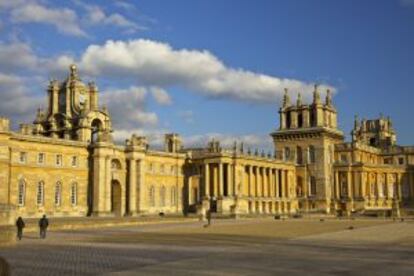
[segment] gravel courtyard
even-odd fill
[[[0,256],[6,259],[11,267],[12,275],[163,275],[271,275],[288,273],[292,275],[335,275],[414,275],[414,221],[396,222],[389,220],[334,220],[302,219],[280,220],[263,219],[249,220],[222,220],[214,221],[210,227],[206,227],[200,222],[166,223],[125,227],[70,231],[62,231],[50,232],[46,240],[39,240],[37,233],[27,233],[22,241],[18,242],[17,246],[0,248]]]

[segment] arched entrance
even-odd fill
[[[111,212],[116,216],[121,216],[122,214],[122,191],[120,183],[116,180],[112,180],[111,185]]]

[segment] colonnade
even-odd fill
[[[377,172],[357,171],[348,170],[344,171],[335,171],[334,194],[335,199],[362,200],[364,200],[371,205],[370,201],[375,200],[373,201],[392,199],[401,199],[403,196],[403,192],[402,187],[404,183],[402,180],[403,176],[403,173],[397,172]],[[404,185],[408,185],[409,189],[404,196],[408,197],[412,196],[414,180],[412,175],[408,174],[408,182]]]
[[[289,179],[288,175],[289,171],[286,169],[278,169],[269,167],[250,165],[236,165],[229,163],[204,163],[203,176],[204,181],[203,190],[203,195],[209,197],[237,196],[256,197],[281,198],[288,198],[293,196],[289,190]]]

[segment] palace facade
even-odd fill
[[[19,131],[11,131],[8,118],[0,118],[0,205],[11,207],[17,216],[38,217],[44,214],[53,217],[109,216],[132,216],[144,214],[174,213],[179,214],[196,213],[203,215],[208,209],[223,215],[274,214],[294,214],[300,212],[343,213],[383,211],[399,215],[414,203],[414,147],[404,147],[396,145],[396,134],[389,118],[359,121],[356,117],[351,142],[344,142],[344,136],[337,124],[337,113],[329,91],[323,101],[316,85],[312,103],[304,105],[299,94],[296,103],[292,104],[287,89],[279,112],[280,120],[278,129],[272,133],[275,149],[271,154],[245,149],[243,144],[235,144],[230,148],[222,148],[219,141],[212,141],[204,148],[184,148],[178,134],[166,134],[164,150],[153,150],[145,137],[133,135],[122,145],[115,144],[112,137],[112,126],[110,112],[99,104],[99,91],[94,83],[84,84],[79,77],[76,66],[72,64],[68,78],[64,82],[51,81],[47,90],[48,109],[39,109],[33,124],[22,124]]]

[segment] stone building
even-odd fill
[[[48,106],[46,110],[38,110],[33,124],[22,124],[19,131],[11,131],[8,118],[0,118],[0,206],[8,212],[25,217],[38,217],[44,214],[55,217],[156,215],[160,213],[180,214],[195,213],[202,215],[209,209],[223,215],[274,214],[293,214],[299,212],[344,213],[374,211],[393,211],[398,215],[414,201],[414,148],[397,146],[395,133],[390,119],[356,121],[352,136],[352,142],[344,143],[344,136],[337,123],[337,114],[329,90],[323,102],[316,86],[312,104],[303,104],[299,94],[296,104],[292,104],[287,90],[280,111],[280,126],[272,134],[275,150],[272,154],[245,149],[243,144],[235,144],[230,148],[222,148],[219,141],[211,141],[205,148],[184,148],[180,136],[174,133],[165,135],[165,146],[163,150],[152,149],[145,137],[133,135],[122,146],[113,142],[110,112],[99,104],[99,90],[94,83],[84,84],[79,77],[76,66],[72,65],[67,79],[63,82],[51,81],[47,91]]]

